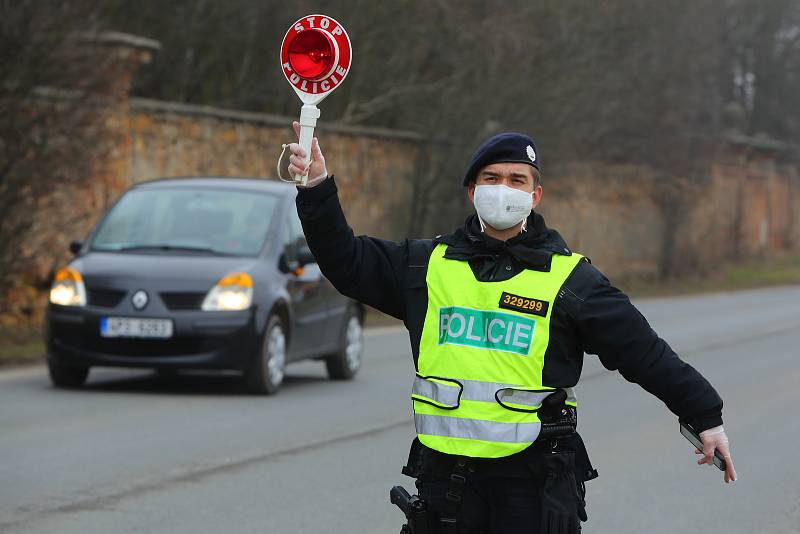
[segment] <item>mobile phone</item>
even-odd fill
[[[688,424],[680,422],[680,431],[682,435],[686,437],[688,441],[694,445],[698,450],[703,451],[704,448],[699,434]],[[719,470],[724,471],[726,470],[726,462],[719,451],[715,449],[714,454],[713,463]]]

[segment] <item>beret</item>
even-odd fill
[[[464,186],[475,180],[479,171],[488,165],[496,163],[523,163],[528,164],[540,171],[538,151],[534,140],[530,137],[521,133],[505,132],[493,136],[487,140],[476,150],[471,159],[463,181]]]

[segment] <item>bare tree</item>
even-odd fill
[[[30,311],[30,303],[6,298],[9,287],[21,284],[24,239],[36,216],[43,216],[37,209],[39,201],[56,186],[81,180],[87,176],[93,161],[86,154],[98,150],[102,126],[95,108],[88,101],[101,80],[95,75],[103,70],[95,55],[80,52],[86,36],[75,31],[92,29],[92,2],[44,2],[29,1],[2,1],[0,21],[0,215],[0,315],[10,307],[23,312]]]

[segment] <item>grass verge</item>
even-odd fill
[[[403,322],[379,311],[367,306],[364,320],[364,324],[366,328],[393,326],[402,326]]]
[[[6,329],[0,330],[0,368],[28,365],[44,362],[46,351],[41,332],[38,328],[29,327],[19,331],[10,332]]]
[[[651,297],[674,296],[749,289],[764,287],[800,284],[800,254],[734,264],[722,264],[713,272],[704,276],[697,276],[659,282],[635,280],[620,284],[621,288],[633,297]]]

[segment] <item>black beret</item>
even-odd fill
[[[536,145],[532,138],[524,134],[512,132],[506,132],[491,137],[480,146],[473,155],[463,181],[464,186],[475,180],[478,173],[485,166],[496,163],[523,163],[528,164],[539,170],[539,157]]]

